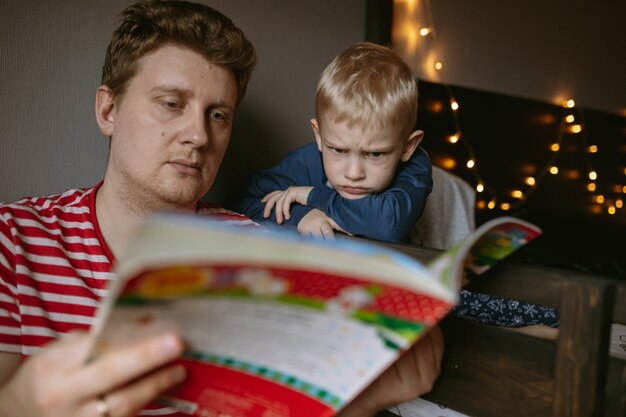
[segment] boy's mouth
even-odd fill
[[[359,187],[353,187],[343,186],[339,188],[344,192],[348,194],[355,195],[360,195],[358,196],[364,195],[369,193],[369,191],[367,188]]]

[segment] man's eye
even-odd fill
[[[217,111],[213,111],[210,113],[210,117],[215,120],[222,121],[227,119],[226,115],[223,113]]]
[[[330,147],[330,148],[333,153],[340,154],[345,154],[346,152],[346,150],[344,149],[332,147]]]
[[[373,158],[379,158],[383,156],[385,154],[382,152],[371,152],[367,153],[367,156]]]
[[[171,101],[167,101],[164,103],[164,107],[165,107],[172,110],[177,109],[179,108],[179,104],[176,102]]]

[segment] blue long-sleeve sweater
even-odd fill
[[[406,238],[411,229],[422,214],[426,200],[432,189],[432,169],[429,157],[424,150],[418,147],[409,161],[400,163],[391,184],[382,192],[354,200],[341,197],[329,184],[324,173],[322,157],[315,142],[290,152],[276,167],[254,173],[248,182],[236,209],[259,223],[267,221],[276,223],[274,209],[269,219],[262,218],[265,204],[260,201],[267,194],[276,190],[284,190],[291,186],[312,186],[306,205],[295,204],[291,205],[291,218],[282,224],[296,229],[301,219],[311,210],[317,207],[349,233],[382,241],[399,242]]]

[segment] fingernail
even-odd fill
[[[177,356],[181,353],[182,349],[182,344],[180,340],[177,336],[173,335],[168,335],[161,339],[160,348],[165,355],[170,356]]]

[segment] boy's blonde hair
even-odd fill
[[[351,127],[357,125],[364,128],[371,126],[393,128],[404,137],[409,135],[413,129],[416,121],[418,92],[417,83],[407,64],[390,48],[367,42],[361,42],[350,47],[337,56],[324,70],[318,84],[316,96],[316,115],[320,124],[321,115],[337,123],[345,122]]]

